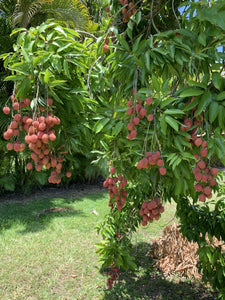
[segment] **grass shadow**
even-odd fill
[[[85,195],[78,197],[59,197],[49,198],[44,196],[43,198],[32,200],[18,201],[14,202],[12,201],[8,201],[4,203],[0,203],[0,234],[5,230],[7,230],[14,226],[18,225],[18,229],[17,233],[24,234],[31,232],[36,232],[44,230],[47,228],[53,218],[68,217],[78,217],[76,216],[87,218],[88,216],[85,212],[77,208],[76,207],[76,203],[82,202],[86,199],[94,201],[102,200],[105,196],[99,193],[97,194],[91,194]],[[55,208],[62,208],[62,211],[51,211]],[[37,219],[37,217],[40,213],[40,215]],[[22,231],[20,229],[22,225]]]
[[[22,225],[26,227],[21,231],[17,231],[17,233],[37,232],[43,230],[47,227],[49,223],[51,223],[52,218],[66,217],[81,215],[85,217],[85,216],[82,212],[78,210],[74,210],[58,212],[48,212],[48,210],[58,207],[52,199],[47,200],[46,199],[42,200],[36,200],[25,203],[9,203],[0,205],[0,234],[3,230],[7,230],[16,225],[20,226]],[[60,207],[65,209],[69,208],[67,204],[68,203],[65,198],[63,204],[61,200]],[[37,218],[39,213],[46,211],[46,213]]]
[[[147,254],[148,254],[151,245],[143,242],[138,244],[134,249],[134,254],[138,268],[137,271],[121,272],[118,283],[110,290],[105,290],[104,300],[124,299],[141,300],[145,299],[166,300],[213,300],[218,298],[207,290],[204,286],[199,283],[192,283],[187,280],[170,280],[154,268],[153,261]]]

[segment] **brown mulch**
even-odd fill
[[[201,280],[201,275],[198,271],[197,266],[198,260],[198,256],[196,253],[198,249],[198,244],[193,242],[189,242],[185,237],[184,239],[182,235],[179,231],[178,224],[173,224],[164,228],[163,232],[163,236],[153,241],[149,254],[152,258],[156,259],[156,267],[166,275],[173,275],[178,273],[179,275],[187,277],[190,279],[194,279],[197,281]],[[218,241],[214,236],[211,244],[215,247],[222,246],[222,251],[225,251],[225,245],[223,241]],[[207,242],[210,243],[208,239],[206,238]]]

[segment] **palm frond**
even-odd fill
[[[88,28],[89,20],[89,15],[86,6],[82,4],[79,0],[53,0],[43,6],[43,10],[42,11],[47,13],[49,16],[59,20],[65,21],[77,29],[86,29]]]
[[[12,27],[14,27],[18,25],[26,28],[30,22],[33,16],[38,13],[42,6],[43,5],[39,2],[41,1],[23,0],[18,0],[16,5],[15,8],[14,12],[12,16]]]
[[[82,4],[79,0],[18,0],[12,17],[12,26],[14,27],[16,26],[27,27],[29,23],[37,25],[41,23],[49,18],[54,18],[66,22],[74,27],[78,29],[87,29],[89,22],[89,15],[86,6]]]

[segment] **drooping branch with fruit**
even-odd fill
[[[124,23],[119,22],[120,14],[116,12],[114,25],[111,30],[115,32],[114,39],[111,43],[107,41],[106,62],[108,69],[106,75],[113,81],[114,87],[112,88],[121,99],[121,106],[124,110],[124,114],[120,111],[114,113],[114,122],[110,129],[101,129],[106,138],[111,135],[112,143],[108,142],[108,153],[111,165],[119,174],[127,179],[126,202],[121,206],[119,202],[118,190],[113,179],[107,179],[104,186],[109,188],[110,205],[111,210],[100,230],[104,239],[103,243],[97,246],[104,268],[113,264],[121,269],[134,268],[133,261],[129,256],[131,250],[129,237],[132,231],[135,231],[139,224],[146,225],[159,218],[164,209],[161,202],[174,200],[177,204],[177,213],[181,223],[180,227],[183,235],[199,244],[200,266],[204,274],[203,279],[224,295],[225,272],[224,254],[219,247],[212,251],[205,240],[207,234],[225,242],[225,199],[211,200],[213,195],[221,197],[223,190],[223,174],[215,165],[215,160],[225,163],[224,119],[225,111],[225,82],[223,61],[225,57],[218,47],[225,43],[225,27],[210,18],[214,13],[220,14],[224,11],[222,0],[209,7],[207,2],[202,6],[197,3],[191,3],[184,13],[177,29],[155,32],[154,28],[146,34],[145,14],[148,10],[148,3],[136,1],[138,10]],[[127,243],[126,253],[118,251],[121,242]],[[110,12],[119,7],[118,1],[111,1]],[[112,128],[118,125],[124,122],[119,131],[114,136]],[[117,143],[116,155],[112,156],[115,151],[113,144],[115,138]],[[128,0],[124,5],[122,15],[128,8]],[[119,226],[121,239],[116,238]],[[216,271],[208,272],[209,266]],[[121,230],[118,221],[123,225]],[[215,259],[220,256],[221,262]],[[111,280],[108,288],[112,288]],[[200,217],[205,222],[199,222]],[[194,226],[198,227],[194,233]],[[206,255],[202,255],[204,249]]]

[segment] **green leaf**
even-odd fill
[[[174,131],[178,131],[179,127],[177,121],[173,118],[169,116],[165,116],[165,121],[174,129],[176,130]]]
[[[52,55],[51,53],[39,52],[38,51],[38,56],[34,58],[33,63],[34,67],[35,66],[46,63],[50,58]]]
[[[177,136],[178,141],[183,145],[189,148],[191,147],[190,143],[188,143],[188,142],[185,138],[181,136]]]
[[[208,88],[207,87],[207,84],[206,84],[202,82],[197,82],[193,80],[189,80],[188,79],[187,84],[195,86],[200,87],[204,89]]]
[[[187,111],[191,110],[196,107],[199,103],[199,97],[197,96],[194,100],[185,107],[184,110]]]
[[[158,92],[160,92],[160,82],[153,74],[152,79],[152,85],[153,89],[154,89]]]
[[[77,37],[79,37],[79,35],[74,29],[68,28],[64,28],[64,30]]]
[[[100,143],[106,151],[109,151],[109,147],[108,146],[105,142],[101,140]]]
[[[133,46],[132,51],[134,53],[139,49],[139,45],[142,37],[142,35],[138,37],[135,41]]]
[[[99,133],[105,126],[110,120],[109,118],[104,118],[102,119],[101,119],[95,124],[94,129],[95,133]]]
[[[168,156],[167,161],[168,163],[170,161],[169,165],[172,165],[174,161],[178,158],[178,155],[176,153],[172,153]]]
[[[73,43],[69,43],[65,45],[59,48],[58,47],[57,53],[59,53],[70,47],[72,44]],[[67,50],[67,52],[68,52],[68,51]]]
[[[167,124],[165,120],[165,116],[163,115],[160,119],[160,127],[163,134],[166,135],[167,133]]]
[[[180,165],[180,167],[184,176],[186,177],[184,178],[190,179],[190,171],[188,167],[187,168],[187,164],[186,164],[182,161]]]
[[[177,136],[176,138],[175,136],[174,141],[175,145],[177,149],[181,152],[185,151],[184,150],[184,149]]]
[[[188,87],[190,88],[188,88],[182,92],[181,91],[180,97],[184,97],[197,96],[201,95],[205,92],[204,91],[203,89]]]
[[[136,24],[138,25],[141,20],[142,16],[142,14],[140,10],[136,15]]]
[[[194,160],[194,157],[191,153],[187,152],[183,152],[182,155],[183,159],[186,160],[191,160],[189,159]]]
[[[63,102],[59,97],[55,91],[54,92],[53,88],[49,87],[51,93],[54,99],[55,100],[60,103],[63,104]]]
[[[17,94],[15,95],[19,95],[23,93],[24,92],[28,92],[30,88],[31,82],[29,78],[24,78],[24,80],[23,81],[19,83],[17,91]]]
[[[216,72],[213,72],[212,76],[212,80],[215,87],[220,90],[221,85],[222,81],[222,79],[220,73]]]
[[[150,56],[148,51],[146,52],[145,53],[144,57],[145,61],[145,65],[149,73],[150,71]]]
[[[172,168],[173,171],[181,162],[182,160],[183,159],[179,158],[173,163]]]
[[[195,114],[195,116],[200,114],[211,102],[212,98],[212,93],[211,95],[210,91],[205,91],[205,93],[201,96],[199,104],[197,108],[197,110]]]
[[[17,28],[15,29],[14,29],[10,35],[11,36],[12,36],[17,33],[19,32],[26,31],[28,30],[25,28]]]
[[[66,76],[70,79],[71,79],[71,76],[69,70],[68,63],[65,59],[63,62],[63,65]]]
[[[116,36],[118,40],[123,47],[126,51],[130,52],[130,50],[129,46],[125,40],[121,35],[117,34],[116,35]]]
[[[11,76],[7,76],[4,80],[5,81],[21,81],[25,79],[27,77],[23,75],[9,75]]]
[[[198,40],[201,45],[206,46],[206,34],[203,32],[201,32],[198,37]]]
[[[121,120],[120,122],[118,122],[114,128],[113,127],[112,134],[113,136],[117,136],[120,132],[124,126],[124,124]]]
[[[218,119],[220,128],[224,129],[224,120],[225,122],[224,118],[225,114],[225,109],[221,104],[219,107]]]
[[[35,178],[38,182],[39,183],[42,185],[45,185],[47,181],[47,177],[48,177],[46,173],[40,172],[36,172],[35,174]]]
[[[24,56],[25,60],[29,63],[31,63],[31,57],[26,50],[27,49],[22,48],[21,50],[21,54]]]
[[[167,56],[167,53],[164,49],[160,48],[153,48],[152,51],[159,53],[165,56],[166,54]]]
[[[52,73],[48,70],[50,69],[46,69],[44,77],[44,81],[47,85],[49,82],[49,78],[51,74]]]
[[[139,67],[144,68],[144,63],[140,60],[134,55],[133,58],[135,62]]]
[[[210,104],[209,109],[209,119],[210,123],[213,123],[216,118],[218,115],[219,111],[219,107],[220,107],[218,103],[214,101]]]
[[[4,177],[0,178],[0,187],[1,185],[3,186],[5,190],[10,191],[14,191],[15,189],[15,178],[12,176],[6,176],[8,177]]]
[[[64,29],[62,27],[58,26],[57,26],[53,29],[56,31],[57,31],[62,34],[66,37],[67,37],[67,36]]]
[[[180,179],[176,181],[175,188],[175,195],[178,195],[176,196],[180,195],[183,189],[183,185],[184,187],[183,183],[183,179],[181,177]]]
[[[52,87],[59,86],[63,87],[64,85],[65,82],[66,84],[66,80],[54,80],[50,82],[49,81],[49,86]]]
[[[175,115],[178,114],[184,114],[184,112],[182,110],[178,109],[167,109],[165,112],[165,114]]]
[[[225,91],[224,91],[220,93],[216,96],[216,100],[218,101],[221,101],[225,99]]]
[[[15,71],[22,74],[26,75],[30,75],[30,73],[29,68],[27,63],[26,65],[23,61],[22,63],[20,62],[18,63],[16,63],[9,67],[10,70]]]
[[[170,97],[164,100],[162,98],[162,101],[160,101],[160,107],[163,108],[176,100],[176,98]]]

